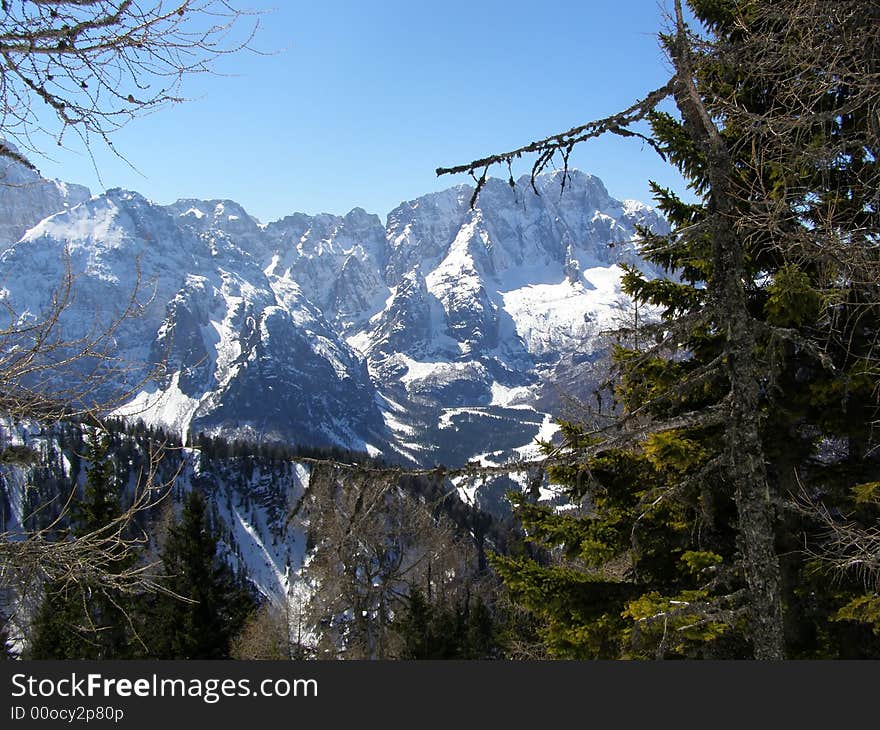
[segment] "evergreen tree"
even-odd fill
[[[211,528],[205,498],[196,490],[192,490],[186,499],[180,520],[170,528],[162,553],[162,570],[166,578],[164,585],[173,595],[160,595],[154,598],[148,622],[143,631],[149,657],[165,659],[229,659],[232,640],[240,631],[249,615],[256,607],[255,599],[246,585],[217,554],[217,537]]]
[[[779,49],[794,21],[806,23],[810,14],[779,15],[773,3],[695,0],[689,4],[703,25],[709,41],[689,40],[682,27],[663,39],[677,72],[673,93],[682,118],[652,112],[653,143],[676,165],[702,199],[693,205],[654,185],[657,201],[673,226],[667,237],[644,232],[644,256],[670,273],[667,279],[650,280],[630,267],[623,285],[636,302],[661,309],[660,321],[637,338],[642,346],[619,346],[614,353],[617,368],[615,434],[583,425],[563,424],[564,442],[550,476],[588,503],[582,513],[560,513],[514,498],[529,539],[549,550],[545,562],[527,556],[493,559],[512,592],[542,620],[542,635],[552,655],[567,657],[716,657],[849,656],[878,650],[876,636],[833,625],[833,619],[871,619],[871,596],[854,596],[841,608],[849,586],[820,579],[801,549],[818,538],[816,522],[794,507],[791,498],[805,485],[808,499],[822,499],[825,510],[852,510],[861,496],[863,517],[879,473],[870,437],[876,414],[877,370],[871,358],[878,327],[877,277],[858,276],[876,256],[868,242],[877,236],[876,192],[863,182],[876,179],[877,148],[868,146],[870,121],[863,107],[852,108],[844,73],[825,93],[805,94],[796,127],[777,117],[798,89],[829,83],[820,64],[791,66]],[[848,29],[823,20],[815,28],[818,39],[801,26],[795,35],[828,50]],[[850,46],[848,59],[854,69],[878,65],[870,47]],[[834,243],[835,262],[822,255],[821,243]],[[791,131],[783,145],[778,141],[780,125]]]
[[[451,604],[440,601],[429,601],[419,587],[412,587],[407,598],[404,614],[397,622],[396,629],[403,641],[402,659],[487,659],[500,655],[501,651],[495,619],[486,604],[479,596],[474,599],[463,598]]]
[[[96,584],[88,580],[71,583],[55,582],[46,586],[43,602],[31,629],[30,657],[36,659],[116,659],[131,657],[130,611],[134,609],[131,601],[112,586]],[[71,510],[71,536],[76,539],[115,529],[115,522],[122,514],[114,465],[109,453],[109,441],[106,435],[96,430],[87,437],[85,458],[89,462],[83,496],[74,500]],[[121,572],[132,565],[133,556],[122,556],[120,544],[120,557],[111,570]]]
[[[404,642],[403,659],[423,659],[442,658],[443,651],[435,646],[436,637],[433,632],[433,608],[426,599],[423,593],[418,587],[413,587],[408,595],[405,613],[399,620],[397,629]]]

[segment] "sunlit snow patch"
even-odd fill
[[[185,439],[191,420],[201,400],[187,395],[180,390],[179,383],[180,371],[174,373],[167,388],[163,389],[153,386],[143,389],[128,403],[114,411],[113,415],[131,419],[140,418],[145,422],[165,428],[178,434]]]

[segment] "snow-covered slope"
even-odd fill
[[[213,527],[219,532],[221,553],[235,568],[243,572],[264,596],[280,602],[293,587],[296,572],[302,568],[307,553],[306,534],[308,514],[290,515],[310,483],[309,467],[293,460],[260,458],[256,456],[221,456],[190,448],[169,449],[155,465],[153,488],[160,493],[173,482],[175,488],[149,512],[150,519],[158,519],[161,508],[179,511],[185,493],[196,488],[210,499]],[[66,495],[71,483],[85,484],[87,462],[83,461],[83,430],[74,424],[60,424],[50,427],[34,423],[13,423],[0,416],[0,438],[6,446],[24,447],[39,455],[40,466],[8,462],[0,464],[0,512],[4,517],[4,532],[13,537],[37,524],[47,524],[57,517],[64,503],[56,498],[58,488]],[[132,501],[136,489],[144,488],[143,478],[151,444],[142,436],[116,433],[116,452],[111,452],[117,477],[123,486],[122,502]],[[0,607],[6,597],[3,585],[0,589]],[[40,504],[39,515],[33,510]],[[154,539],[159,530],[150,533]]]
[[[323,214],[311,217],[294,215],[268,225],[265,229],[271,245],[271,257],[266,264],[266,272],[278,286],[286,286],[286,282],[295,281],[306,291],[328,320],[343,334],[350,332],[380,307],[388,293],[381,275],[387,260],[385,231],[378,217],[356,208],[343,217]]]

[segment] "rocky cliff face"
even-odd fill
[[[384,272],[388,295],[383,307],[347,340],[365,355],[382,394],[393,447],[418,462],[459,463],[473,458],[490,464],[533,455],[535,438],[547,438],[553,431],[552,417],[566,396],[587,397],[607,371],[602,360],[607,353],[606,333],[628,315],[629,301],[620,289],[621,263],[644,267],[638,256],[636,226],[665,230],[666,224],[655,211],[637,202],[614,200],[597,177],[573,170],[564,181],[562,171],[539,176],[534,190],[526,177],[513,188],[499,180],[489,180],[471,210],[472,187],[462,186],[404,203],[389,215],[387,227],[388,262]],[[484,503],[498,503],[500,492],[511,485],[497,485],[469,495]]]

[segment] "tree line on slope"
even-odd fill
[[[171,518],[159,554],[160,590],[148,593],[125,592],[103,582],[89,581],[75,576],[45,584],[42,602],[31,624],[24,657],[34,659],[111,659],[134,658],[181,659],[213,659],[229,657],[231,640],[255,606],[255,597],[244,579],[217,555],[217,536],[212,527],[205,497],[193,489],[186,498],[179,519]],[[82,497],[74,499],[69,534],[74,540],[109,525],[123,513],[120,490],[107,436],[95,431],[86,441],[85,459],[89,462]],[[116,569],[129,568],[140,557],[127,550],[119,553]]]
[[[159,432],[141,425],[114,422],[104,430],[72,422],[57,425],[44,449],[49,465],[31,465],[35,504],[51,504],[50,494],[67,495],[65,507],[32,516],[30,530],[44,530],[43,521],[52,526],[48,538],[72,543],[103,530],[118,530],[118,542],[102,574],[71,573],[41,580],[35,591],[17,596],[16,644],[23,657],[82,659],[137,658],[460,658],[501,656],[501,635],[483,545],[504,546],[504,529],[428,479],[404,478],[390,487],[313,468],[308,489],[295,510],[307,516],[310,565],[292,580],[313,587],[304,600],[295,590],[284,600],[266,600],[249,582],[234,537],[218,516],[219,485],[236,479],[237,510],[256,500],[280,522],[284,515],[265,499],[287,500],[296,483],[288,464],[255,455],[223,458],[203,456],[207,476],[193,480],[188,493],[175,484],[183,452],[173,451],[164,457],[166,496],[129,520],[119,521],[132,497],[130,484]],[[249,474],[273,474],[262,497],[250,492]],[[114,574],[138,571],[145,581],[135,586],[113,579]]]

